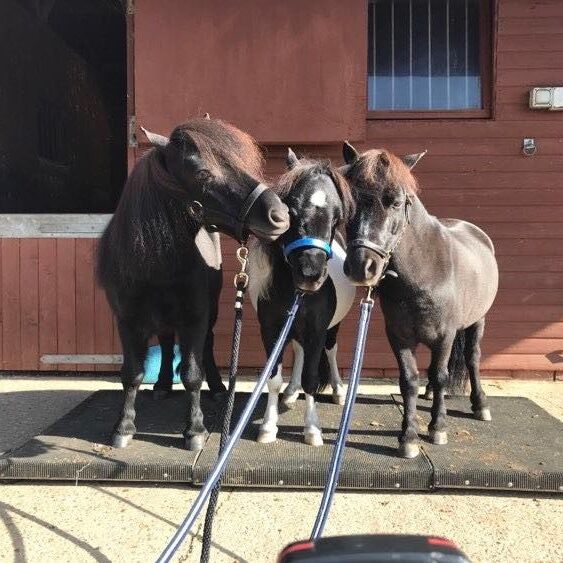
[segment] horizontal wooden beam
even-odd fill
[[[67,354],[55,355],[57,354],[49,355],[47,354],[40,357],[40,362],[43,364],[119,364],[123,363],[123,355],[119,354]]]
[[[0,238],[97,238],[102,234],[112,216],[111,214],[0,214]]]

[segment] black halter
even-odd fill
[[[248,235],[247,230],[247,218],[253,206],[263,192],[269,189],[266,185],[259,183],[250,193],[244,201],[240,211],[235,220],[234,229],[234,233],[238,241],[242,241],[246,239]],[[191,218],[205,226],[207,230],[213,231],[219,229],[214,225],[206,218],[205,208],[199,200],[193,200],[188,205],[188,213]],[[214,210],[214,212],[228,217],[234,219],[231,215],[226,213],[221,210]]]
[[[374,252],[385,261],[384,269],[386,268],[391,258],[392,254],[400,242],[410,221],[409,207],[412,205],[412,199],[405,191],[405,201],[404,206],[405,220],[403,228],[396,241],[387,249],[368,240],[363,238],[355,239],[347,243],[347,249],[348,251],[355,248],[365,248]]]

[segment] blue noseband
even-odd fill
[[[296,240],[283,247],[283,253],[286,259],[288,258],[291,253],[295,250],[302,248],[317,248],[324,251],[326,254],[328,259],[332,258],[332,249],[330,244],[320,239],[308,237],[304,237]]]

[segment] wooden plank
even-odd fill
[[[563,246],[559,239],[515,239],[511,240],[501,239],[494,242],[497,256],[563,256]]]
[[[508,0],[500,3],[498,16],[500,19],[509,18],[543,18],[563,15],[563,6],[559,0]]]
[[[428,155],[417,165],[417,174],[427,171],[432,171],[433,173],[452,172],[459,174],[466,172],[473,172],[479,175],[489,172],[497,172],[504,169],[513,172],[536,172],[540,170],[544,172],[560,172],[563,168],[563,155],[542,155],[541,150],[532,158],[528,158],[522,155],[520,150],[515,149],[512,156],[503,156],[501,160],[494,155],[485,156],[455,155],[438,158]],[[563,114],[560,122],[563,129]]]
[[[541,305],[501,305],[493,307],[488,316],[488,319],[496,321],[521,321],[524,319],[527,321],[540,321],[548,324],[552,322],[559,322],[563,317],[563,306]]]
[[[563,50],[560,49],[563,44],[563,37],[562,42],[553,45],[554,51],[532,51],[520,52],[508,51],[500,52],[497,59],[499,68],[524,70],[531,69],[563,69]]]
[[[544,35],[555,35],[560,33],[563,28],[563,16],[561,13],[557,15],[549,17],[540,17],[536,16],[532,18],[501,18],[498,23],[498,30],[499,36],[509,36],[514,35],[518,36],[525,35],[539,36]]]
[[[56,354],[58,350],[57,333],[57,271],[56,267],[57,263],[57,243],[55,239],[40,239],[38,242],[38,255],[39,259],[38,270],[39,319],[39,355],[48,354]],[[50,370],[57,368],[39,363],[39,370]]]
[[[543,288],[547,289],[551,288],[555,289],[563,289],[563,273],[545,272],[520,272],[517,274],[501,276],[500,281],[500,288],[506,288],[529,289],[539,289]],[[563,298],[559,301],[563,304]]]
[[[516,239],[521,237],[525,237],[529,239],[539,238],[540,239],[550,238],[559,239],[563,238],[563,223],[522,223],[518,224],[502,223],[486,223],[480,222],[480,226],[493,240],[504,239]]]
[[[495,300],[495,305],[506,304],[513,305],[517,304],[540,305],[559,305],[562,301],[563,288],[551,289],[538,289],[533,286],[528,289],[501,289]],[[501,274],[501,280],[509,276]]]
[[[21,239],[20,244],[20,275],[19,282],[20,286],[21,332],[21,368],[25,370],[37,370],[39,363],[39,319],[38,254],[38,239]]]
[[[75,253],[76,243],[75,239],[57,239],[56,273],[57,277],[57,347],[59,354],[76,354],[76,280]],[[77,366],[70,364],[61,364],[57,368],[62,371],[75,371]]]
[[[93,255],[94,249],[94,239],[76,239],[76,246],[76,349],[78,354],[92,354],[95,352],[94,307],[94,285],[95,287],[94,272],[95,268]],[[85,371],[94,371],[94,364],[83,364],[78,368]]]
[[[109,305],[106,298],[104,290],[96,283],[94,294],[95,344],[95,352],[99,354],[111,354],[113,350],[113,340],[114,336],[113,323],[113,316]],[[95,365],[96,371],[113,371],[120,368],[113,365]]]
[[[525,320],[519,320],[514,322],[498,321],[490,320],[487,317],[485,332],[485,338],[511,338],[515,339],[528,338],[548,339],[549,338],[563,338],[563,322],[554,322],[548,323],[540,321],[532,322]]]
[[[549,52],[553,51],[554,46],[561,45],[563,41],[563,34],[560,29],[557,33],[537,35],[526,33],[515,35],[504,35],[499,37],[498,46],[499,53],[505,51],[528,52]]]
[[[0,369],[3,369],[4,365],[3,350],[3,327],[4,323],[3,294],[3,261],[2,256],[3,246],[0,241]]]
[[[0,214],[0,237],[7,238],[90,238],[101,234],[111,218],[111,214]]]
[[[534,255],[525,257],[519,256],[497,256],[500,270],[504,273],[519,272],[563,272],[563,256],[539,256]]]
[[[22,366],[21,357],[21,324],[20,301],[20,241],[16,239],[12,240],[2,239],[2,303],[3,319],[2,328],[3,332],[2,347],[3,370],[20,370]]]
[[[557,229],[557,225],[562,225],[561,220],[563,216],[563,206],[559,206],[553,205],[549,206],[527,207],[523,206],[517,207],[507,207],[503,212],[496,206],[478,205],[472,206],[467,206],[461,207],[455,206],[441,207],[435,206],[427,206],[429,211],[439,217],[453,217],[479,223],[502,222],[541,222],[552,223]]]

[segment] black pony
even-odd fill
[[[220,260],[217,243],[207,231],[220,230],[240,240],[250,231],[267,240],[274,240],[288,228],[289,220],[286,207],[274,193],[261,183],[262,156],[251,137],[231,125],[219,120],[200,118],[190,120],[176,128],[169,138],[147,133],[155,147],[139,160],[127,181],[117,209],[100,241],[98,257],[98,275],[117,320],[124,356],[121,374],[124,391],[123,409],[114,431],[112,443],[116,447],[126,447],[135,432],[135,396],[143,378],[143,369],[149,337],[158,334],[163,345],[163,363],[156,391],[165,392],[171,389],[172,377],[171,360],[175,334],[178,338],[182,359],[179,370],[188,398],[187,426],[184,432],[186,448],[200,450],[207,435],[200,406],[200,391],[203,373],[207,373],[210,387],[216,391],[223,389],[213,358],[213,329],[221,283]]]
[[[250,280],[249,293],[258,313],[264,347],[269,354],[284,322],[286,312],[296,289],[306,294],[290,334],[295,351],[292,382],[286,395],[286,404],[290,405],[296,400],[302,382],[306,400],[304,437],[307,444],[318,446],[323,444],[321,430],[315,407],[315,394],[327,384],[330,378],[335,402],[343,403],[344,391],[336,363],[336,339],[339,323],[351,307],[356,290],[343,274],[344,244],[337,230],[340,225],[348,220],[352,206],[352,198],[346,181],[329,163],[310,160],[299,160],[289,148],[288,155],[289,170],[278,182],[276,192],[289,207],[290,227],[275,243],[256,242],[249,253]],[[278,397],[282,383],[281,362],[268,383],[268,403],[257,441],[265,443],[275,441],[277,433]]]
[[[418,389],[418,372],[415,357],[417,346],[424,343],[431,351],[431,362],[427,372],[433,397],[429,437],[434,444],[447,444],[445,393],[446,388],[454,389],[464,384],[465,368],[469,371],[472,409],[476,418],[490,421],[491,416],[479,379],[480,343],[484,330],[485,316],[494,301],[498,286],[498,270],[492,242],[483,231],[471,223],[454,219],[438,219],[427,212],[417,195],[417,184],[411,170],[425,153],[410,155],[402,160],[385,150],[370,150],[360,156],[350,144],[344,143],[345,174],[352,186],[358,210],[347,227],[348,251],[344,272],[358,285],[376,285],[381,281],[379,292],[388,338],[400,368],[400,386],[404,407],[402,431],[400,435],[400,454],[405,457],[418,456],[416,408]],[[384,275],[388,267],[398,274],[397,279]]]

